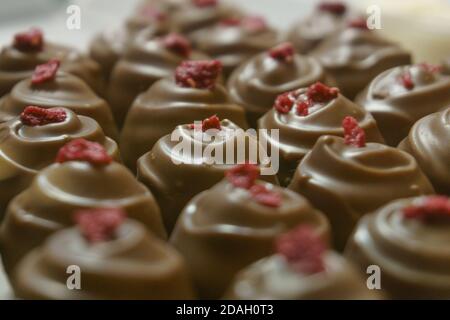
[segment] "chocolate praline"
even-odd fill
[[[185,258],[199,296],[204,299],[221,298],[235,275],[243,268],[259,259],[271,254],[274,248],[273,243],[277,236],[301,223],[309,223],[324,241],[329,241],[330,234],[329,225],[323,214],[311,206],[304,198],[289,190],[261,181],[256,181],[257,185],[266,187],[270,192],[277,193],[280,198],[279,206],[273,207],[262,204],[253,198],[249,190],[238,188],[225,179],[210,189],[203,192],[190,201],[181,214],[171,238],[170,242]]]
[[[375,265],[380,268],[381,286],[393,299],[450,299],[450,281],[449,270],[450,253],[447,244],[450,240],[450,226],[448,217],[449,211],[440,218],[438,213],[435,221],[426,221],[426,215],[422,218],[406,217],[404,210],[409,207],[414,206],[426,201],[427,197],[419,197],[394,201],[380,208],[372,214],[363,218],[358,225],[346,248],[346,256],[353,261],[361,270],[365,270],[370,265]],[[447,201],[447,210],[450,210],[449,199],[445,197]]]
[[[445,194],[450,196],[450,107],[443,111],[426,116],[418,121],[412,128],[408,136],[400,143],[398,147],[414,156],[422,170],[430,180],[438,194]]]
[[[134,299],[138,300],[161,299],[193,299],[194,295],[191,283],[182,257],[172,248],[149,232],[145,226],[133,220],[127,220],[116,230],[116,237],[111,240],[92,244],[87,242],[77,227],[70,228],[59,231],[52,235],[40,246],[24,257],[17,268],[11,282],[17,297],[25,299],[80,300],[109,299]],[[81,290],[71,290],[67,288],[68,266],[77,266],[81,272]]]
[[[356,102],[363,107],[373,115],[387,143],[392,146],[397,146],[400,141],[406,137],[409,131],[416,121],[428,114],[442,110],[450,105],[450,75],[444,75],[441,71],[439,67],[426,64],[403,66],[391,69],[384,72],[375,78],[369,85],[358,97]]]
[[[346,144],[343,138],[335,136],[321,136],[311,151],[303,158],[298,167],[289,188],[304,196],[328,217],[332,227],[335,245],[337,249],[342,250],[357,221],[364,215],[373,211],[389,201],[401,198],[430,194],[434,193],[433,187],[412,156],[401,150],[377,143],[368,143],[362,147],[357,147]]]
[[[106,101],[95,94],[85,82],[79,78],[69,73],[58,71],[54,78],[39,84],[33,84],[31,78],[26,79],[21,81],[14,86],[10,93],[4,96],[0,100],[0,123],[7,121],[16,117],[29,105],[36,105],[44,108],[63,107],[74,111],[76,114],[90,117],[96,120],[102,128],[107,136],[115,140],[118,140],[118,132],[114,122],[110,108]]]
[[[220,125],[221,129],[214,132],[193,129],[190,124],[177,126],[173,133],[163,137],[155,144],[151,150],[139,158],[137,165],[138,180],[147,186],[155,196],[160,207],[166,228],[170,233],[173,228],[178,217],[185,205],[197,194],[211,187],[223,179],[225,172],[240,161],[250,161],[250,151],[261,147],[254,136],[246,132],[229,120],[221,120]],[[262,178],[272,183],[278,183],[275,175],[266,175]],[[181,143],[189,149],[180,149],[180,143]],[[222,154],[221,160],[216,159],[216,155]],[[264,163],[264,168],[270,165]],[[261,161],[260,157],[254,160]]]
[[[411,57],[409,53],[397,45],[380,37],[375,30],[369,30],[365,25],[352,27],[350,26],[340,31],[338,31],[320,44],[316,49],[311,52],[311,55],[318,59],[328,74],[329,74],[336,80],[336,84],[343,94],[350,99],[354,99],[357,94],[364,89],[369,82],[382,72],[396,66],[411,64]],[[360,22],[365,24],[365,20]]]

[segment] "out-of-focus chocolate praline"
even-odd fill
[[[355,262],[361,270],[366,270],[368,266],[375,265],[380,268],[381,286],[393,299],[450,299],[450,251],[448,245],[450,241],[450,198],[443,196],[430,196],[397,200],[380,208],[373,213],[364,217],[358,225],[346,248],[346,256]]]
[[[274,103],[273,109],[267,112],[258,122],[258,129],[266,129],[260,133],[267,141],[269,146],[278,149],[280,156],[280,168],[278,175],[281,185],[288,185],[299,162],[313,147],[319,137],[326,135],[344,136],[344,131],[342,127],[342,119],[347,116],[353,116],[366,132],[368,141],[384,143],[383,139],[372,116],[366,111],[340,94],[337,88],[328,87],[319,82],[305,88],[301,88],[278,96]],[[272,129],[278,129],[279,133],[275,141],[271,135]]]
[[[355,119],[347,117],[344,121],[345,138],[334,136],[322,136],[300,163],[296,171],[289,188],[301,194],[310,200],[312,204],[327,215],[332,226],[334,241],[337,249],[342,250],[357,221],[364,215],[373,211],[391,200],[435,193],[433,187],[412,156],[401,150],[377,143],[365,143],[364,131],[359,127]]]
[[[291,43],[283,43],[246,61],[233,72],[228,81],[228,87],[232,100],[245,108],[249,125],[255,128],[258,119],[271,108],[277,96],[285,92],[308,86],[318,81],[327,82],[327,78],[324,70],[320,64],[315,58],[303,56],[296,53]]]
[[[329,225],[324,215],[312,207],[304,198],[289,190],[258,180],[258,167],[249,165],[241,165],[227,172],[227,178],[208,190],[203,192],[194,198],[184,209],[178,221],[170,241],[185,258],[194,281],[194,285],[200,297],[209,299],[221,297],[231,281],[238,271],[257,260],[271,254],[275,237],[301,223],[309,223],[324,241],[329,241],[330,234]]]
[[[450,106],[446,110],[426,116],[418,121],[412,128],[408,136],[400,143],[399,148],[413,155],[421,168],[430,180],[438,194],[445,194],[450,196]]]
[[[349,20],[348,26],[332,35],[322,42],[311,54],[320,61],[327,73],[331,75],[335,80],[337,86],[345,96],[353,100],[357,94],[364,89],[369,82],[382,72],[396,66],[411,64],[411,57],[409,53],[396,44],[384,39],[378,35],[376,30],[372,30],[368,29],[366,20],[364,18]]]
[[[441,66],[437,66],[423,63],[421,64],[403,66],[391,69],[384,72],[375,78],[364,91],[358,97],[356,101],[359,104],[372,114],[376,120],[380,130],[388,144],[392,146],[397,146],[400,141],[407,136],[410,129],[416,121],[428,114],[436,112],[450,106],[450,75],[443,74]]]
[[[248,128],[243,108],[233,103],[223,85],[217,83],[217,79],[220,75],[221,65],[220,61],[189,61],[181,64],[177,69],[175,75],[158,81],[145,92],[139,95],[133,104],[127,116],[121,135],[121,148],[125,164],[134,172],[136,168],[137,159],[150,150],[160,138],[172,132],[177,125],[181,124],[192,123],[197,120],[207,118],[215,114],[222,119],[229,119],[242,128]],[[190,74],[191,81],[186,82],[185,74]]]

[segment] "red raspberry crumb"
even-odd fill
[[[238,165],[227,171],[225,175],[229,182],[238,188],[250,189],[258,178],[260,174],[260,170],[258,166],[253,164],[246,163],[244,164]]]
[[[202,131],[204,132],[210,129],[216,129],[221,130],[221,126],[219,117],[216,116],[218,115],[214,115],[210,117],[203,120],[202,123]]]
[[[185,58],[189,57],[191,53],[191,45],[189,41],[183,36],[179,34],[175,33],[170,33],[170,34],[162,38],[162,42],[164,47],[173,52]]]
[[[264,17],[258,16],[247,16],[249,17],[245,17],[242,21],[242,26],[246,29],[251,32],[259,32],[267,29],[268,28],[267,23]]]
[[[419,63],[418,66],[425,71],[429,73],[438,73],[442,72],[443,68],[443,66],[441,65],[437,65],[426,63]]]
[[[324,1],[318,5],[318,9],[321,11],[331,13],[337,15],[342,15],[346,12],[347,8],[345,4],[341,2],[333,1]]]
[[[254,184],[250,189],[250,193],[255,200],[259,203],[266,206],[271,207],[279,207],[281,204],[281,196],[280,194],[270,190],[263,185],[259,184]]]
[[[41,51],[43,47],[43,34],[41,30],[36,28],[33,28],[28,31],[15,34],[13,43],[13,47],[20,51],[25,52],[34,52]]]
[[[93,209],[85,209],[79,210],[74,213],[74,219],[80,229],[83,236],[91,243],[102,242],[112,240],[115,238],[117,229],[121,226],[126,217],[126,212],[119,208],[97,208]]]
[[[141,17],[148,18],[154,21],[158,21],[161,22],[167,19],[167,14],[152,5],[148,5],[143,7],[139,10],[139,14]]]
[[[289,264],[298,272],[308,275],[323,272],[325,268],[323,257],[327,247],[323,240],[319,237],[312,227],[308,225],[300,225],[294,229],[278,237],[275,244],[276,252],[284,257]]]
[[[357,18],[349,21],[348,24],[349,27],[352,28],[366,30],[368,30],[367,22],[365,18],[361,17],[362,18]]]
[[[359,126],[357,121],[354,117],[348,116],[347,116],[343,119],[342,124],[342,126],[344,130],[344,134],[345,144],[348,145],[358,147],[360,148],[365,146],[366,142],[365,131]]]
[[[31,81],[32,84],[40,84],[50,80],[53,80],[58,70],[60,65],[60,61],[57,59],[51,59],[46,63],[36,66],[35,70],[32,76]]]
[[[29,126],[40,126],[49,124],[54,123],[58,123],[63,122],[66,118],[66,113],[64,109],[58,108],[54,108],[48,109],[35,106],[27,106],[24,110],[20,115],[20,120],[24,125]]]
[[[218,0],[192,0],[193,4],[198,7],[202,8],[214,6],[218,5]]]
[[[329,87],[324,84],[320,82],[316,82],[316,83],[308,87],[307,93],[306,93],[308,98],[314,102],[322,103],[326,103],[336,98],[338,98],[337,97],[339,93],[339,89],[334,87]]]
[[[100,166],[107,165],[112,162],[112,158],[108,155],[106,150],[101,144],[94,142],[88,141],[82,138],[78,138],[69,142],[61,148],[58,153],[55,162],[62,163],[70,161],[85,161],[95,166]]]
[[[296,104],[296,111],[297,115],[302,116],[307,116],[309,113],[309,107],[310,107],[312,103],[311,100],[306,100],[308,101],[302,101]]]
[[[418,219],[424,222],[438,222],[444,220],[450,221],[450,198],[444,196],[437,195],[433,196],[429,196],[423,199],[420,203],[409,206],[404,208],[403,211],[404,217],[407,218]]]
[[[186,87],[202,89],[214,89],[216,81],[220,74],[222,70],[222,63],[217,60],[204,60],[202,61],[184,61],[176,68],[175,73],[175,80],[177,84],[182,87]]]
[[[411,73],[408,71],[406,71],[400,75],[399,79],[401,83],[407,90],[411,90],[413,89],[415,85],[413,81]]]
[[[277,97],[274,104],[274,108],[280,113],[285,114],[289,113],[292,108],[294,104],[294,100],[291,98],[292,92],[287,92],[282,94]]]
[[[288,42],[279,45],[269,50],[269,56],[273,58],[274,59],[285,62],[292,62],[294,57],[295,51],[295,50],[292,44]]]

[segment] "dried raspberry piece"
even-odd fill
[[[32,84],[40,84],[46,82],[50,80],[53,80],[58,70],[60,65],[60,61],[57,59],[51,59],[46,63],[36,66],[35,70],[32,76],[31,81]]]
[[[80,138],[71,141],[65,145],[60,149],[58,153],[55,162],[62,163],[70,161],[85,161],[95,166],[100,166],[107,165],[112,162],[112,158],[108,155],[106,150],[101,144],[94,142],[88,141],[82,138]]]
[[[431,73],[438,73],[442,72],[443,68],[443,66],[441,65],[437,65],[426,63],[419,63],[418,66],[426,72]]]
[[[348,116],[346,116],[343,120],[342,122],[342,126],[344,130],[344,134],[345,144],[348,145],[358,147],[364,147],[365,145],[366,138],[365,137],[365,131],[359,126],[357,121],[354,117]]]
[[[64,109],[58,108],[54,108],[48,109],[35,106],[27,106],[24,110],[20,115],[20,119],[22,123],[27,126],[40,126],[49,124],[54,123],[59,123],[65,121],[67,115]]]
[[[312,227],[308,225],[302,225],[278,237],[275,244],[276,252],[284,257],[294,270],[301,273],[309,275],[325,271],[324,259],[323,258],[326,251],[327,247],[323,240],[319,237]]]
[[[342,15],[347,11],[347,7],[344,3],[335,1],[327,1],[323,2],[318,5],[318,9],[321,11],[326,12],[337,15]]]
[[[409,71],[405,71],[400,75],[399,80],[404,87],[408,90],[412,90],[413,89],[415,85],[413,81],[411,73]]]
[[[250,189],[258,178],[260,174],[260,170],[258,166],[253,164],[246,163],[244,164],[238,165],[227,171],[225,175],[229,182],[238,188]]]
[[[221,130],[221,128],[220,119],[216,116],[218,115],[214,115],[210,117],[203,120],[202,123],[202,131],[204,132],[210,129],[216,129]]]
[[[162,43],[164,47],[173,52],[185,58],[189,57],[191,53],[191,45],[189,41],[183,36],[179,34],[175,33],[172,33],[162,38]]]
[[[242,21],[242,27],[251,32],[259,32],[267,29],[268,28],[267,23],[264,17],[258,16],[247,16],[249,17],[245,17]]]
[[[285,62],[292,62],[295,54],[295,50],[292,44],[288,42],[279,45],[269,50],[269,56],[273,58],[274,59]]]
[[[116,237],[116,232],[126,218],[126,212],[119,208],[97,208],[93,209],[89,209],[79,210],[74,213],[74,219],[81,231],[81,232],[85,239],[92,243],[107,241],[112,240]]]
[[[278,96],[276,99],[273,107],[280,113],[285,114],[289,113],[292,108],[294,104],[294,100],[291,97],[291,96],[293,92],[287,92]]]
[[[151,20],[161,22],[167,19],[167,14],[152,5],[147,5],[142,7],[139,11],[139,16],[150,19]]]
[[[220,74],[222,70],[222,63],[217,60],[205,60],[201,61],[185,61],[180,64],[176,69],[175,74],[175,80],[177,84],[182,87],[186,87],[202,89],[214,89],[216,81]]]
[[[193,4],[198,7],[203,8],[214,6],[217,6],[218,4],[218,0],[192,0]]]
[[[281,205],[281,201],[282,199],[280,194],[270,190],[263,185],[259,184],[259,185],[254,184],[250,189],[250,193],[255,200],[259,203],[266,206],[273,207],[278,207]]]
[[[307,116],[309,113],[309,109],[312,104],[312,101],[310,100],[305,100],[307,101],[302,101],[296,104],[296,111],[297,115],[302,116]]]
[[[403,208],[403,213],[405,218],[418,219],[426,223],[439,222],[443,220],[450,221],[450,198],[443,196],[436,195],[426,197],[419,203]]]
[[[370,29],[368,28],[366,19],[361,17],[362,18],[357,18],[349,21],[348,24],[349,27],[352,28],[366,30]]]
[[[43,38],[43,34],[41,30],[36,28],[33,28],[28,31],[15,34],[13,43],[13,47],[20,51],[25,52],[37,52],[42,50],[44,41]]]
[[[336,98],[338,98],[337,97],[339,93],[339,89],[334,87],[329,87],[324,84],[320,82],[316,82],[316,83],[308,87],[306,94],[308,98],[314,102],[322,103],[326,103]]]

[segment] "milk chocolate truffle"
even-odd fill
[[[258,55],[239,66],[232,74],[228,82],[228,87],[231,97],[235,103],[243,106],[247,113],[247,117],[249,122],[252,127],[256,127],[257,120],[273,106],[273,102],[279,94],[299,88],[308,86],[318,81],[324,82],[326,78],[325,73],[322,67],[316,59],[299,55],[295,53],[293,46],[289,43],[284,43]]]
[[[368,140],[374,142],[385,142],[379,132],[375,121],[369,112],[344,97],[337,88],[328,87],[322,83],[318,82],[306,88],[302,88],[282,94],[275,99],[274,107],[263,116],[258,122],[258,129],[266,129],[260,133],[272,148],[277,148],[280,155],[280,168],[278,175],[281,185],[288,185],[300,160],[312,149],[318,138],[324,135],[331,135],[344,136],[344,131],[341,125],[344,116],[353,116],[366,132]],[[271,129],[279,129],[277,140],[273,139],[269,134]]]
[[[339,254],[327,248],[326,244],[317,234],[316,230],[309,225],[303,224],[277,238],[275,254],[260,260],[239,272],[230,287],[225,297],[229,299],[244,300],[348,300],[378,299],[383,295],[375,290],[369,290],[366,284],[366,280],[355,266]]]
[[[324,215],[312,207],[307,200],[291,191],[262,181],[257,180],[259,172],[258,167],[246,164],[234,168],[227,172],[227,178],[208,190],[195,197],[184,209],[178,221],[170,241],[185,258],[194,281],[194,285],[200,297],[209,299],[221,297],[231,281],[238,271],[257,260],[273,253],[273,241],[279,234],[291,229],[300,223],[309,223],[325,242],[329,240],[329,225]]]
[[[335,78],[338,87],[344,95],[350,99],[354,99],[357,94],[365,88],[368,83],[380,73],[396,66],[411,64],[411,59],[410,54],[397,45],[382,38],[373,30],[368,30],[365,19],[359,19],[355,20],[349,20],[347,28],[337,32],[322,42],[311,54],[318,59],[328,73]]]
[[[345,3],[337,1],[323,1],[317,5],[314,11],[309,15],[293,25],[287,33],[287,37],[288,41],[292,42],[295,47],[300,53],[305,54],[315,48],[325,39],[333,35],[336,31],[345,27],[348,16],[349,9]]]
[[[211,27],[202,29],[192,34],[191,38],[195,47],[209,56],[222,62],[224,67],[224,74],[227,79],[232,71],[243,62],[251,57],[276,45],[278,41],[278,35],[276,31],[268,25],[263,17],[255,16],[244,16],[246,17],[224,19],[217,24]]]
[[[416,121],[428,114],[436,112],[450,105],[450,75],[444,75],[441,71],[441,67],[428,64],[419,64],[399,67],[388,70],[376,77],[358,98],[356,102],[362,106],[373,115],[387,143],[392,146],[397,146],[400,141],[407,136],[410,129]]]
[[[160,79],[171,75],[179,64],[186,59],[197,60],[206,59],[204,55],[196,52],[192,52],[190,42],[182,36],[176,33],[172,33],[164,37],[156,38],[145,41],[134,41],[122,58],[116,64],[112,72],[108,90],[108,95],[116,122],[121,128],[125,119],[127,113],[134,99],[141,93],[145,91],[154,83]]]
[[[53,163],[60,148],[70,141],[81,138],[100,143],[106,150],[108,154],[116,160],[120,160],[118,148],[113,140],[105,136],[97,122],[89,117],[79,116],[67,108],[54,108],[46,109],[33,106],[28,106],[20,116],[0,125],[0,222],[8,203],[12,198],[28,187],[37,172]]]
[[[441,112],[432,114],[425,117],[418,121],[412,128],[408,136],[400,143],[399,148],[413,155],[424,173],[428,176],[437,193],[450,196],[450,107]]]
[[[243,162],[259,163],[267,171],[263,178],[270,182],[277,183],[277,179],[270,169],[269,159],[260,156],[258,152],[262,150],[255,136],[245,131],[229,120],[220,120],[217,116],[213,116],[198,124],[189,124],[177,126],[173,133],[167,135],[160,139],[149,152],[140,157],[137,165],[138,179],[148,187],[156,197],[161,210],[166,229],[170,232],[173,228],[177,219],[183,208],[195,195],[211,187],[223,179],[224,174],[230,167]]]
[[[182,257],[172,248],[149,232],[147,228],[137,221],[125,220],[123,212],[114,208],[86,210],[76,212],[77,227],[68,228],[57,232],[49,237],[43,245],[34,250],[24,258],[18,267],[11,282],[17,296],[24,299],[85,300],[103,299],[101,300],[122,299],[148,300],[153,299],[194,299],[193,289]],[[77,266],[80,272],[81,288],[74,290],[68,289],[67,280],[70,275],[66,272],[69,266]]]
[[[125,164],[135,172],[137,159],[150,150],[160,138],[172,132],[177,125],[191,123],[197,120],[207,118],[215,114],[220,118],[231,120],[243,129],[248,127],[243,108],[231,102],[225,88],[221,84],[216,83],[221,69],[221,63],[217,61],[188,61],[181,64],[176,70],[175,76],[157,81],[150,89],[138,96],[131,108],[126,119],[121,135],[121,149],[124,155]],[[189,78],[193,81],[185,81]]]
[[[94,60],[72,48],[52,43],[45,41],[43,33],[38,29],[31,29],[28,31],[16,34],[11,45],[3,47],[0,53],[0,97],[8,93],[13,88],[15,84],[31,76],[36,66],[44,63],[51,59],[57,59],[61,61],[61,70],[73,74],[82,79],[99,95],[104,96],[105,92],[105,85],[101,73],[100,67]]]
[[[322,136],[299,164],[289,188],[299,193],[309,199],[313,205],[325,213],[329,219],[332,227],[335,245],[337,249],[342,250],[347,239],[356,223],[363,215],[378,208],[391,200],[435,193],[433,188],[413,157],[407,153],[400,150],[377,143],[365,143],[365,134],[354,118],[346,117],[343,122],[345,133],[345,138],[334,136]]]
[[[364,271],[369,265],[376,265],[380,267],[381,285],[393,299],[450,299],[450,253],[448,245],[450,238],[450,198],[443,196],[430,196],[397,200],[390,203],[362,219],[350,240],[346,249],[346,256],[352,260]]]
[[[59,150],[55,163],[45,168],[36,175],[31,185],[12,200],[9,205],[3,222],[0,229],[0,243],[3,263],[6,271],[10,274],[20,259],[32,249],[40,245],[51,233],[73,224],[72,215],[74,210],[93,207],[117,206],[123,208],[130,217],[141,222],[151,231],[161,238],[165,238],[166,234],[162,222],[159,209],[151,193],[142,184],[138,183],[131,172],[123,166],[115,162],[111,158],[100,144],[82,139],[78,139],[70,142]]]
[[[30,105],[36,105],[44,108],[63,107],[74,111],[76,114],[90,117],[96,120],[105,132],[105,134],[115,140],[118,140],[118,134],[111,111],[107,102],[99,97],[79,78],[69,73],[58,71],[59,65],[59,60],[51,60],[47,63],[37,66],[31,77],[21,81],[15,85],[11,92],[0,99],[0,123],[7,121],[20,115],[24,108]]]

